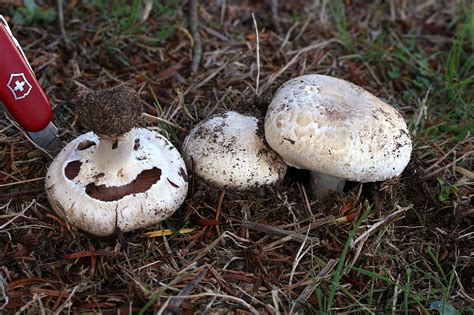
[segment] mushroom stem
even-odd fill
[[[135,143],[135,129],[133,129],[128,132],[115,138],[105,136],[101,136],[99,144],[94,154],[92,163],[113,176],[130,164],[129,161],[131,159]]]
[[[344,188],[345,183],[345,179],[340,178],[315,172],[311,172],[310,177],[311,187],[315,195],[318,200],[322,200],[332,192],[342,192]]]

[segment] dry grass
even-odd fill
[[[189,3],[155,2],[149,12],[151,1],[138,2],[128,7],[101,1],[80,4],[76,0],[58,9],[55,2],[28,12],[15,1],[0,2],[0,10],[8,17],[21,15],[10,22],[52,104],[62,140],[69,141],[86,130],[76,123],[76,103],[80,93],[127,81],[139,91],[145,105],[150,128],[160,131],[179,147],[187,131],[200,120],[217,111],[234,107],[257,93],[266,97],[282,80],[313,71],[338,77],[357,83],[398,108],[410,123],[416,145],[412,161],[400,178],[380,183],[348,186],[347,191],[320,205],[314,202],[307,186],[308,174],[292,169],[282,185],[248,193],[215,190],[194,178],[191,191],[184,205],[170,220],[147,230],[194,228],[194,233],[150,238],[142,230],[104,240],[91,237],[64,222],[51,210],[42,187],[48,161],[30,144],[4,115],[0,119],[0,311],[38,314],[77,312],[182,314],[195,312],[252,314],[303,312],[428,313],[432,302],[441,301],[467,313],[473,302],[473,158],[474,138],[472,134],[473,108],[470,30],[461,40],[459,33],[469,9],[464,2],[416,1],[389,1],[383,4],[349,1],[220,1],[198,3],[196,14],[189,13]],[[196,30],[202,48],[196,47]],[[44,21],[52,14],[52,22]]]

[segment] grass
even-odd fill
[[[351,38],[349,33],[344,6],[344,0],[336,0],[330,2],[330,7],[332,19],[333,19],[336,26],[336,29],[340,36],[342,41],[348,50],[352,51],[353,49],[351,42]]]
[[[472,27],[473,13],[472,9],[467,12],[466,20],[462,22],[458,29],[457,33],[450,50],[445,59],[446,68],[445,73],[443,73],[441,86],[439,93],[453,105],[451,110],[441,112],[441,118],[449,123],[442,126],[439,131],[435,130],[432,132],[440,132],[444,133],[448,132],[457,134],[453,141],[460,141],[468,132],[474,128],[473,116],[472,113],[474,109],[472,85],[474,84],[474,59],[472,42],[466,44],[467,34],[473,31],[468,29]],[[457,127],[454,122],[465,122]]]
[[[388,79],[395,81],[407,76],[411,79],[406,82],[407,88],[403,91],[401,100],[405,103],[415,103],[420,99],[420,95],[429,89],[431,92],[427,101],[428,109],[433,113],[432,120],[447,122],[429,130],[430,137],[436,138],[441,135],[450,134],[451,142],[460,142],[474,127],[473,111],[474,107],[472,86],[474,82],[474,56],[473,52],[474,16],[473,5],[462,4],[459,9],[465,14],[458,16],[454,25],[450,25],[456,32],[449,51],[439,51],[426,54],[420,46],[419,41],[415,35],[402,40],[396,33],[380,33],[375,40],[370,38],[368,33],[351,35],[349,31],[344,10],[344,1],[332,1],[330,6],[335,28],[341,40],[352,54],[343,57],[351,59],[356,58],[378,67],[383,63],[387,64],[385,72]],[[358,43],[361,48],[356,54],[352,42]],[[391,42],[392,46],[390,50],[386,49],[387,41]],[[445,65],[440,71],[440,65]]]
[[[282,185],[247,192],[221,191],[191,177],[192,189],[184,205],[163,225],[175,231],[190,227],[195,232],[151,238],[145,232],[164,229],[161,225],[107,239],[96,239],[71,226],[53,212],[44,193],[42,179],[49,163],[25,140],[9,120],[0,116],[0,311],[50,314],[61,311],[74,313],[107,312],[157,313],[171,300],[180,302],[174,311],[188,313],[209,311],[243,313],[256,310],[263,314],[288,313],[305,290],[315,290],[302,303],[307,313],[427,314],[431,312],[472,314],[472,257],[473,134],[474,26],[473,6],[469,2],[391,1],[379,5],[358,1],[280,1],[276,12],[268,2],[200,2],[198,13],[203,54],[197,73],[191,71],[194,42],[191,34],[187,2],[154,0],[151,14],[143,21],[145,1],[95,1],[64,3],[64,29],[71,42],[68,50],[56,19],[52,23],[44,12],[57,19],[57,8],[43,3],[19,8],[0,4],[30,59],[37,76],[55,108],[55,123],[59,126],[62,140],[68,141],[86,131],[76,118],[77,94],[126,82],[140,92],[148,119],[148,128],[163,132],[178,149],[189,130],[209,114],[245,105],[244,100],[252,99],[256,76],[255,33],[251,13],[255,13],[260,31],[261,84],[263,96],[278,86],[266,85],[270,77],[279,83],[303,73],[323,73],[354,82],[395,106],[411,125],[415,145],[411,163],[401,176],[381,183],[348,184],[346,191],[318,204],[311,195],[305,171],[292,169]],[[381,226],[365,239],[355,263],[354,239],[401,208],[410,208],[401,215]],[[308,232],[308,242],[281,236],[281,230],[293,236]],[[250,229],[242,221],[258,222],[266,228]],[[316,43],[328,43],[321,48],[311,49]],[[14,20],[19,13],[25,15],[23,20]],[[348,220],[361,211],[357,221]],[[189,296],[182,299],[172,299],[179,294]]]
[[[327,306],[325,308],[321,307],[319,308],[326,314],[331,311],[334,301],[336,291],[339,287],[340,281],[342,277],[344,265],[345,265],[345,260],[349,250],[352,241],[357,232],[359,227],[362,223],[367,217],[371,210],[370,206],[365,209],[363,213],[357,221],[353,229],[349,234],[347,241],[345,243],[342,253],[340,257],[332,280],[328,298],[326,303],[323,304]]]
[[[149,26],[141,22],[141,16],[145,0],[134,0],[129,3],[125,3],[119,0],[110,1],[98,0],[94,5],[100,12],[107,24],[113,27],[113,34],[122,36],[135,35],[147,35],[147,45],[153,45],[165,41],[174,35],[177,26],[170,23],[176,16],[176,1],[154,1],[154,7],[152,8],[156,11],[155,15],[161,18],[166,22],[160,24],[160,26],[157,30],[153,30],[150,35],[147,34],[151,31]]]
[[[405,284],[400,284],[390,278],[389,274],[380,275],[379,273],[356,267],[353,267],[353,270],[368,277],[374,283],[380,282],[389,287],[388,289],[374,290],[371,289],[368,293],[369,297],[373,298],[375,296],[393,292],[397,289],[403,293],[403,301],[400,306],[396,304],[393,306],[393,301],[389,299],[385,305],[385,308],[380,309],[380,306],[370,304],[366,306],[372,309],[376,309],[382,312],[393,312],[401,309],[403,313],[408,313],[412,310],[412,306],[419,307],[423,312],[427,312],[423,302],[424,298],[411,290],[412,273],[412,269],[409,267],[406,268],[407,274],[407,279]]]
[[[399,44],[400,50],[394,57],[402,62],[407,66],[411,65],[416,67],[417,76],[412,82],[415,87],[421,91],[426,90],[431,86],[433,89],[433,93],[430,98],[435,101],[444,100],[442,104],[436,104],[432,101],[430,106],[432,111],[436,113],[434,118],[448,122],[438,128],[430,129],[432,137],[439,137],[439,135],[448,133],[455,134],[451,141],[455,142],[460,141],[474,127],[472,117],[472,113],[474,109],[473,94],[471,86],[474,82],[473,67],[474,63],[473,48],[472,44],[466,43],[466,35],[473,19],[472,9],[467,11],[465,18],[459,22],[458,29],[450,49],[448,53],[437,53],[427,58],[418,53],[414,52],[415,47],[407,48],[400,42]],[[430,66],[430,61],[439,58],[446,65],[446,69],[440,73]],[[420,92],[416,91],[410,95],[419,95]]]
[[[24,6],[15,11],[12,17],[14,22],[21,25],[37,25],[43,23],[49,23],[53,22],[56,18],[56,14],[54,10],[50,8],[43,8],[39,6],[32,0],[24,0]]]
[[[348,237],[336,268],[333,274],[328,294],[324,293],[323,288],[317,287],[315,294],[319,306],[318,313],[327,314],[334,312],[365,312],[374,314],[379,312],[397,314],[401,312],[408,314],[415,306],[423,312],[429,313],[426,301],[431,301],[430,306],[437,305],[436,309],[442,314],[448,314],[446,309],[455,310],[460,313],[467,312],[469,308],[456,310],[450,303],[451,298],[458,288],[455,279],[456,272],[460,272],[456,261],[448,273],[445,272],[432,248],[427,249],[425,255],[429,260],[420,259],[421,263],[409,263],[396,257],[390,257],[394,265],[403,265],[405,270],[398,274],[396,281],[393,274],[382,266],[377,267],[375,272],[359,266],[351,266],[344,271],[350,245],[362,222],[364,222],[371,210],[369,206],[360,217]],[[354,276],[365,276],[364,282],[366,289],[358,293],[356,298],[341,282],[342,275],[350,273],[355,272]],[[346,301],[345,306],[336,310],[332,308],[337,290]],[[427,283],[430,289],[426,292],[419,292],[416,288],[421,283]],[[381,305],[379,298],[376,302],[373,297],[386,296],[386,302]],[[429,266],[423,265],[427,262],[431,262]]]
[[[431,301],[430,306],[435,303],[446,309],[456,309],[450,304],[453,296],[458,288],[455,278],[456,274],[460,272],[456,261],[447,274],[442,267],[438,259],[430,247],[428,248],[425,255],[431,263],[429,266],[425,265],[424,257],[419,258],[420,262],[416,263],[410,263],[403,261],[396,257],[391,257],[393,263],[403,266],[404,271],[398,274],[396,281],[390,271],[376,266],[375,271],[360,267],[352,267],[351,269],[359,275],[366,276],[366,281],[370,287],[367,291],[360,294],[357,300],[340,311],[354,311],[356,307],[362,307],[369,310],[377,310],[377,312],[390,313],[410,313],[413,307],[418,307],[422,312],[429,313],[426,301]],[[379,296],[384,295],[391,298],[386,299],[385,307],[381,309],[379,301],[374,301],[374,296]],[[426,283],[431,290],[425,292],[421,292],[416,288]],[[469,311],[469,306],[455,311],[462,313]],[[346,289],[345,295],[353,299],[348,291]],[[394,293],[397,292],[403,297],[401,298]],[[441,314],[449,314],[445,312],[441,309]]]
[[[114,33],[126,35],[141,33],[146,32],[146,26],[139,24],[142,2],[144,1],[138,0],[134,0],[130,3],[126,3],[117,0],[109,1],[99,0],[92,3],[95,8],[97,8],[106,22],[114,27]]]

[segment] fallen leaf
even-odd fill
[[[156,237],[172,235],[174,234],[172,230],[170,229],[164,229],[160,230],[147,232],[144,234],[148,237]],[[178,231],[180,235],[181,234],[185,234],[190,233],[194,231],[194,228],[183,228]]]
[[[105,250],[88,250],[90,251],[85,251],[77,252],[63,256],[63,259],[73,259],[86,257],[99,256],[113,256],[113,253],[109,251]]]

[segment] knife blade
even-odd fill
[[[55,156],[63,146],[58,136],[58,130],[52,121],[52,110],[48,99],[37,80],[29,63],[20,45],[17,40],[13,35],[4,17],[0,14],[0,50],[2,53],[0,60],[0,101],[3,103],[9,114],[18,125],[25,131],[28,138],[34,145],[50,157]]]

